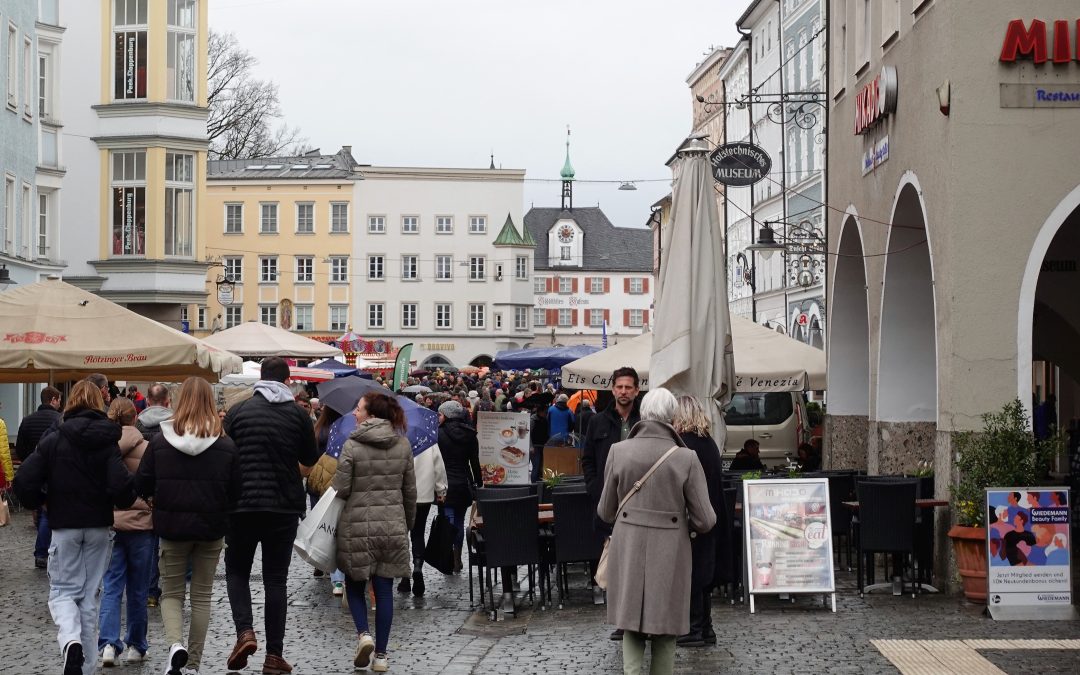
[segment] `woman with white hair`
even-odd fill
[[[717,519],[710,502],[705,475],[695,452],[687,447],[671,424],[679,406],[672,392],[661,388],[649,391],[640,403],[641,421],[633,427],[627,440],[613,445],[605,467],[604,487],[597,511],[600,518],[614,526],[608,553],[608,621],[624,631],[623,648],[624,674],[640,675],[647,635],[652,643],[651,675],[673,673],[676,638],[689,632],[692,553],[689,532],[710,532]],[[647,480],[640,482],[651,471]]]

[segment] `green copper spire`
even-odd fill
[[[563,181],[573,181],[575,176],[575,172],[571,164],[569,155],[570,137],[570,129],[568,125],[567,131],[566,152],[565,162],[560,174]]]
[[[506,220],[493,244],[495,246],[524,246],[529,245],[519,234],[512,220],[510,214],[508,214]]]

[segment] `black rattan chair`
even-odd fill
[[[539,523],[536,497],[527,495],[519,498],[487,500],[479,502],[484,521],[482,534],[484,571],[493,612],[495,607],[491,576],[492,568],[527,566],[529,571],[530,599],[535,602],[535,570],[541,564]]]
[[[917,485],[915,479],[905,480],[860,480],[856,485],[859,504],[858,555],[858,586],[861,597],[864,592],[863,564],[865,560],[873,567],[873,554],[881,552],[901,556],[912,563],[915,551],[915,504]],[[901,563],[899,571],[902,585],[905,565]],[[914,590],[918,585],[912,575],[914,598]]]
[[[557,489],[552,497],[555,521],[554,538],[554,562],[556,566],[556,581],[559,587],[559,609],[563,607],[565,597],[569,594],[568,567],[569,563],[586,562],[591,564],[599,560],[603,547],[603,536],[592,527],[592,516],[593,510],[590,498],[584,490]]]

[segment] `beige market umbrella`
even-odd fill
[[[824,352],[739,316],[731,316],[731,326],[735,357],[735,390],[743,392],[764,392],[824,390],[826,386],[826,364]],[[650,373],[649,368],[653,339],[652,333],[646,333],[565,365],[561,371],[562,382],[566,387],[605,389],[611,387],[610,376],[615,369],[624,366],[635,367],[642,379],[642,389],[648,389]]]
[[[249,321],[207,337],[204,341],[219,348],[250,358],[263,358],[273,356],[304,359],[342,356],[342,350],[283,329],[253,321]]]
[[[194,374],[215,382],[221,376],[241,371],[241,359],[233,354],[131,311],[99,296],[59,280],[52,279],[0,292],[0,382],[39,382],[78,379],[95,372],[105,373],[110,379],[177,380]]]

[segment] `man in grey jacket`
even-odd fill
[[[151,440],[153,436],[160,432],[160,423],[172,417],[173,413],[170,407],[171,403],[169,391],[165,385],[158,383],[149,386],[146,397],[148,406],[139,414],[135,425],[147,441]]]

